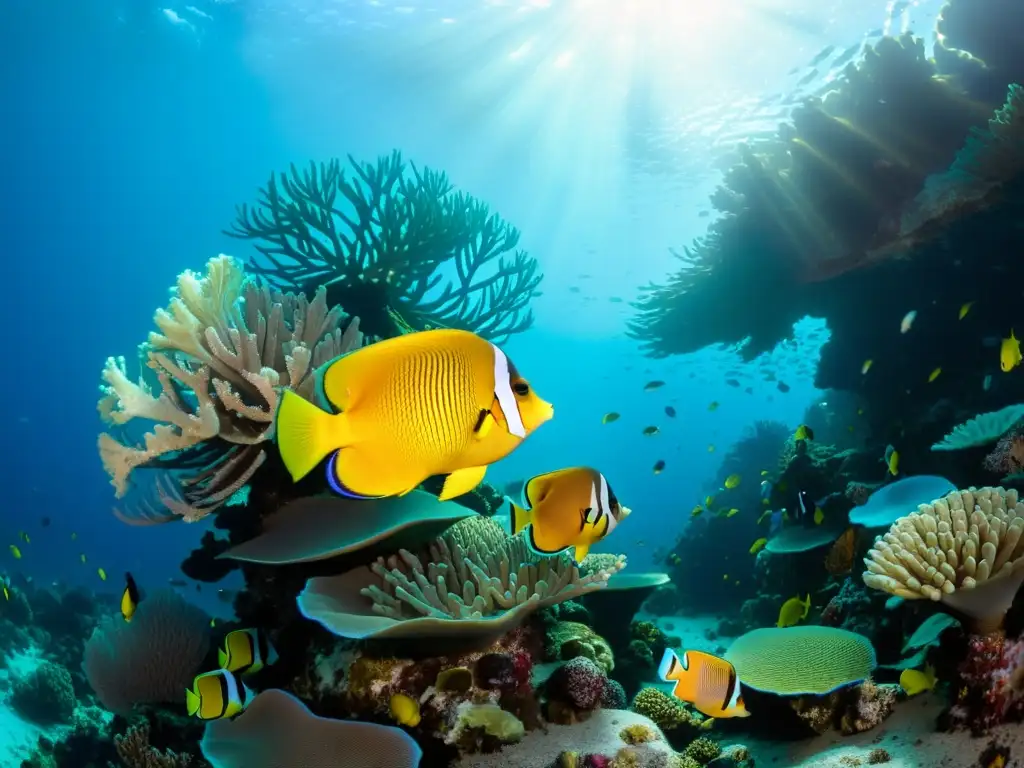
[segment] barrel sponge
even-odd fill
[[[361,768],[416,768],[420,763],[422,752],[416,742],[400,728],[364,722],[335,720],[314,715],[301,701],[285,691],[270,688],[256,696],[245,711],[236,718],[212,721],[208,724],[200,746],[204,756],[213,768],[279,768],[286,766],[309,768],[332,768],[345,765],[357,765]]]
[[[1017,491],[986,487],[952,492],[897,520],[885,535],[877,539],[864,561],[867,568],[862,580],[870,587],[909,599],[929,599],[940,602],[970,619],[976,633],[999,629],[1024,577],[1024,505],[1019,503]]]
[[[876,665],[875,651],[870,641],[859,634],[836,628],[812,625],[756,629],[736,639],[725,654],[725,658],[732,663],[742,684],[759,691],[785,696],[824,695],[844,687],[862,682],[868,678]]]
[[[163,589],[141,600],[131,623],[125,622],[120,615],[102,620],[86,643],[84,650],[83,669],[100,702],[106,709],[119,714],[126,714],[137,704],[184,702],[184,693],[202,666],[210,646],[209,616],[170,589]]]

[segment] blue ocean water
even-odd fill
[[[0,306],[11,344],[3,387],[8,410],[7,492],[2,537],[13,542],[22,528],[35,537],[16,566],[39,578],[91,582],[99,565],[112,574],[128,568],[155,582],[176,575],[182,553],[197,536],[196,526],[137,530],[116,524],[109,511],[114,501],[95,454],[97,377],[106,355],[132,354],[178,273],[221,251],[248,258],[248,246],[223,236],[237,203],[250,201],[271,172],[308,159],[350,154],[366,160],[398,146],[415,162],[445,169],[458,186],[482,198],[523,231],[522,246],[538,258],[545,275],[534,328],[508,345],[520,366],[558,407],[558,420],[491,473],[496,481],[519,478],[555,464],[590,462],[603,468],[638,512],[615,544],[642,563],[649,555],[637,542],[676,536],[686,523],[685,514],[724,451],[756,418],[775,418],[794,425],[814,394],[808,381],[768,403],[769,387],[750,396],[721,387],[722,358],[704,354],[667,362],[644,360],[623,332],[638,285],[663,274],[673,261],[667,250],[698,235],[705,221],[697,217],[717,179],[710,164],[715,134],[744,129],[722,92],[750,98],[786,87],[786,73],[823,45],[858,41],[885,16],[886,3],[835,3],[802,11],[781,3],[746,6],[736,12],[761,20],[757,33],[722,10],[720,50],[698,50],[692,58],[710,64],[687,74],[670,62],[633,60],[633,72],[615,72],[600,46],[609,46],[608,23],[585,3],[453,4],[431,9],[384,3],[209,2],[187,5],[103,0],[79,4],[13,0],[2,7],[5,201],[0,214],[6,254],[6,298]],[[664,132],[679,163],[679,175],[637,172],[629,165],[629,130]],[[548,59],[576,46],[590,54],[562,81],[538,64],[512,69],[507,56],[527,43]],[[696,28],[717,29],[714,14],[678,12],[682,47],[697,46]],[[656,419],[668,399],[680,415],[653,439],[640,436],[640,426]],[[649,75],[646,108],[626,107],[630,88],[641,89]],[[613,427],[601,427],[600,416],[611,409],[629,415]],[[640,391],[651,377],[670,382],[657,394]],[[689,125],[672,122],[688,112],[705,116]],[[599,94],[605,77],[614,77],[616,93]],[[657,478],[649,468],[660,457],[669,465]],[[739,56],[754,35],[757,56]],[[678,375],[686,367],[701,372],[695,381]],[[724,404],[715,414],[705,409],[716,398]]]

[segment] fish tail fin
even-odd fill
[[[222,649],[218,649],[218,667],[225,670],[228,666],[230,660],[228,654]]]
[[[658,675],[660,679],[666,682],[677,681],[681,676],[683,669],[681,664],[674,650],[670,648],[666,648],[658,669]]]
[[[330,453],[351,443],[347,416],[343,414],[331,415],[290,390],[284,390],[277,410],[276,419],[277,442],[280,455],[295,483],[310,473]]]
[[[201,700],[199,696],[191,689],[186,689],[186,706],[187,712],[190,717],[194,716],[199,712]]]
[[[532,510],[525,509],[510,501],[511,530],[513,535],[518,534],[533,522]]]

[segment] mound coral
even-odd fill
[[[127,493],[132,472],[141,467],[171,470],[179,491],[157,489],[165,509],[121,517],[127,522],[150,523],[181,519],[194,522],[220,506],[247,484],[264,461],[280,388],[289,388],[310,400],[314,399],[314,368],[362,343],[358,320],[350,320],[339,307],[328,309],[325,289],[318,290],[312,300],[271,289],[245,276],[241,263],[222,255],[208,261],[205,276],[188,271],[179,276],[175,294],[166,310],[159,310],[154,319],[158,329],[140,350],[144,364],[158,385],[155,389],[144,377],[131,381],[124,358],[108,358],[99,410],[105,422],[118,428],[118,434],[101,433],[98,451],[119,498]],[[125,436],[124,428],[137,419],[156,422],[140,446]]]
[[[159,590],[140,602],[132,622],[126,622],[120,617],[106,617],[94,630],[85,647],[83,667],[87,678],[101,704],[110,711],[126,715],[136,704],[178,702],[199,671],[210,646],[209,617],[171,590]]]
[[[300,611],[336,634],[351,638],[450,637],[490,641],[522,622],[532,611],[603,588],[611,575],[625,566],[624,558],[614,558],[609,565],[584,576],[567,554],[541,558],[531,553],[523,535],[510,537],[495,520],[474,516],[455,524],[417,555],[405,550],[388,558],[379,558],[368,568],[360,568],[340,576],[311,578],[298,599]]]
[[[953,492],[898,520],[885,535],[877,540],[864,561],[867,569],[862,578],[868,586],[908,599],[928,599],[938,601],[971,619],[974,631],[981,633],[999,629],[1024,577],[1024,542],[1020,539],[1024,528],[1024,506],[1019,505],[1017,491],[998,488],[982,488]]]
[[[545,642],[545,658],[556,660],[565,660],[581,657],[594,661],[607,672],[611,672],[615,665],[612,649],[605,640],[587,625],[572,621],[562,621],[547,630]]]
[[[682,726],[697,726],[702,718],[692,715],[679,700],[654,687],[647,687],[640,690],[632,702],[631,709],[654,722],[663,731],[670,732]]]
[[[830,627],[806,625],[783,628],[765,628],[753,630],[738,638],[730,645],[724,657],[733,664],[742,684],[759,691],[784,696],[823,695],[866,680],[876,666],[875,651],[868,639],[852,632]]]
[[[517,248],[519,232],[490,211],[486,204],[454,189],[444,173],[409,166],[397,151],[370,164],[348,158],[351,176],[340,159],[308,167],[302,172],[293,165],[288,174],[272,175],[255,207],[240,206],[230,236],[253,241],[264,259],[252,268],[283,290],[303,292],[325,284],[330,302],[344,306],[362,317],[364,330],[373,337],[391,337],[410,327],[419,330],[434,326],[465,328],[499,342],[533,324],[528,305],[541,280],[536,261]],[[442,274],[455,273],[456,281],[442,286]]]
[[[39,723],[66,723],[71,721],[76,703],[76,698],[71,675],[64,666],[50,661],[44,661],[26,676],[16,679],[12,687],[10,702],[15,711],[26,719]]]

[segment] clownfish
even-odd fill
[[[487,467],[511,453],[531,432],[553,417],[553,407],[538,396],[505,354],[492,343],[466,330],[437,329],[407,334],[369,345],[330,361],[315,372],[319,395],[338,412],[331,414],[289,390],[283,392],[276,416],[277,440],[283,462],[296,483],[328,457],[327,477],[332,490],[341,495],[357,498],[377,498],[405,495],[433,475],[448,475],[439,497],[443,501],[468,493],[482,483]]]
[[[510,502],[513,536],[529,527],[528,544],[535,553],[547,555],[573,548],[575,561],[579,563],[586,557],[591,546],[612,532],[620,521],[630,514],[630,510],[620,504],[603,474],[591,468],[575,467],[540,475],[527,481],[523,489],[523,507]]]
[[[735,668],[725,659],[699,651],[685,651],[680,658],[673,649],[666,649],[658,671],[660,678],[666,682],[674,682],[673,696],[692,705],[705,716],[716,718],[748,717],[751,713],[746,710]]]
[[[189,716],[197,717],[202,720],[214,720],[224,718],[231,718],[242,712],[253,698],[253,694],[235,673],[222,669],[205,673],[195,677],[192,689],[186,689],[186,707]]]
[[[126,571],[125,576],[126,585],[121,597],[120,608],[122,616],[126,622],[130,622],[135,614],[140,598],[139,592],[136,584],[131,574]]]
[[[255,674],[267,665],[273,664],[278,658],[276,651],[270,644],[264,633],[254,629],[240,629],[229,632],[225,638],[222,648],[218,650],[218,664],[221,668],[239,675]]]

